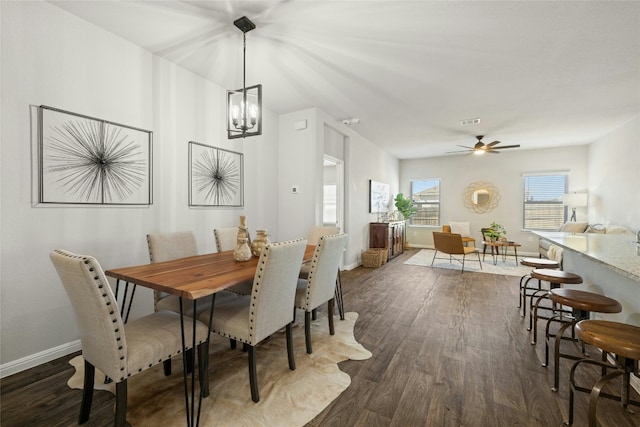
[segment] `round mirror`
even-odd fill
[[[474,191],[472,197],[472,201],[475,205],[482,206],[486,205],[486,204],[490,203],[491,197],[491,195],[489,191],[485,189],[479,189]]]
[[[466,188],[463,196],[463,200],[466,207],[478,213],[484,213],[493,210],[498,204],[500,197],[498,190],[493,184],[483,181],[479,181],[470,184]]]

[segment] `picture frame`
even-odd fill
[[[390,199],[390,191],[389,184],[384,183],[373,180],[369,180],[369,213],[375,213],[388,212]]]
[[[244,207],[244,176],[243,153],[233,151],[196,142],[190,140],[189,145],[189,207]]]
[[[152,183],[152,132],[150,131],[52,107],[41,105],[38,109],[38,204],[84,205],[151,205],[153,192]]]

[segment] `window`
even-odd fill
[[[416,214],[410,220],[410,225],[432,225],[437,226],[440,222],[439,216],[440,210],[440,179],[428,179],[426,180],[415,180],[411,181],[411,199],[417,210]]]
[[[337,186],[334,184],[330,185],[323,185],[323,224],[326,225],[332,224],[331,225],[337,224],[337,199],[336,195],[337,191]]]
[[[562,201],[567,189],[567,175],[563,174],[546,174],[542,175],[528,175],[524,176],[524,229],[549,230],[557,230],[566,220],[566,210]]]

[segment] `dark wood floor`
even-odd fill
[[[562,360],[560,393],[551,392],[552,370],[541,366],[544,347],[540,342],[537,347],[530,345],[530,337],[516,307],[518,278],[514,277],[433,269],[402,264],[416,250],[410,250],[378,269],[359,268],[342,274],[346,310],[359,312],[355,333],[357,339],[374,354],[367,361],[346,361],[339,366],[352,377],[352,384],[345,392],[311,422],[310,426],[560,426],[568,412],[568,371],[571,361]],[[75,426],[82,392],[65,386],[73,370],[66,357],[2,380],[0,425],[5,426]],[[598,408],[599,426],[640,427],[640,407],[633,416],[626,413],[618,403],[601,398]],[[112,425],[113,395],[106,392],[96,392],[89,426]],[[576,399],[575,426],[586,426],[587,395],[579,393]]]

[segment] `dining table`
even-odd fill
[[[216,293],[254,278],[259,257],[253,257],[247,261],[234,261],[234,250],[176,259],[169,261],[106,270],[105,275],[116,279],[116,297],[118,294],[121,280],[125,282],[119,306],[126,322],[137,285],[177,296],[180,300],[181,321],[185,315],[183,311],[183,301],[190,301],[193,305],[193,313],[197,313],[197,303],[210,296],[209,330],[212,320]],[[194,368],[191,371],[191,392],[189,393],[186,355],[191,354],[191,366],[195,366],[195,351],[186,352],[188,346],[185,340],[184,322],[180,322],[182,326],[183,368],[187,427],[199,426],[202,398],[208,394],[208,390],[200,390],[196,413]],[[301,262],[306,262],[312,259],[316,249],[316,245],[307,245]],[[195,333],[193,333],[192,349],[196,349]],[[206,373],[208,360],[201,371]],[[129,296],[128,292],[130,284],[134,285]],[[209,345],[208,339],[205,345]]]

